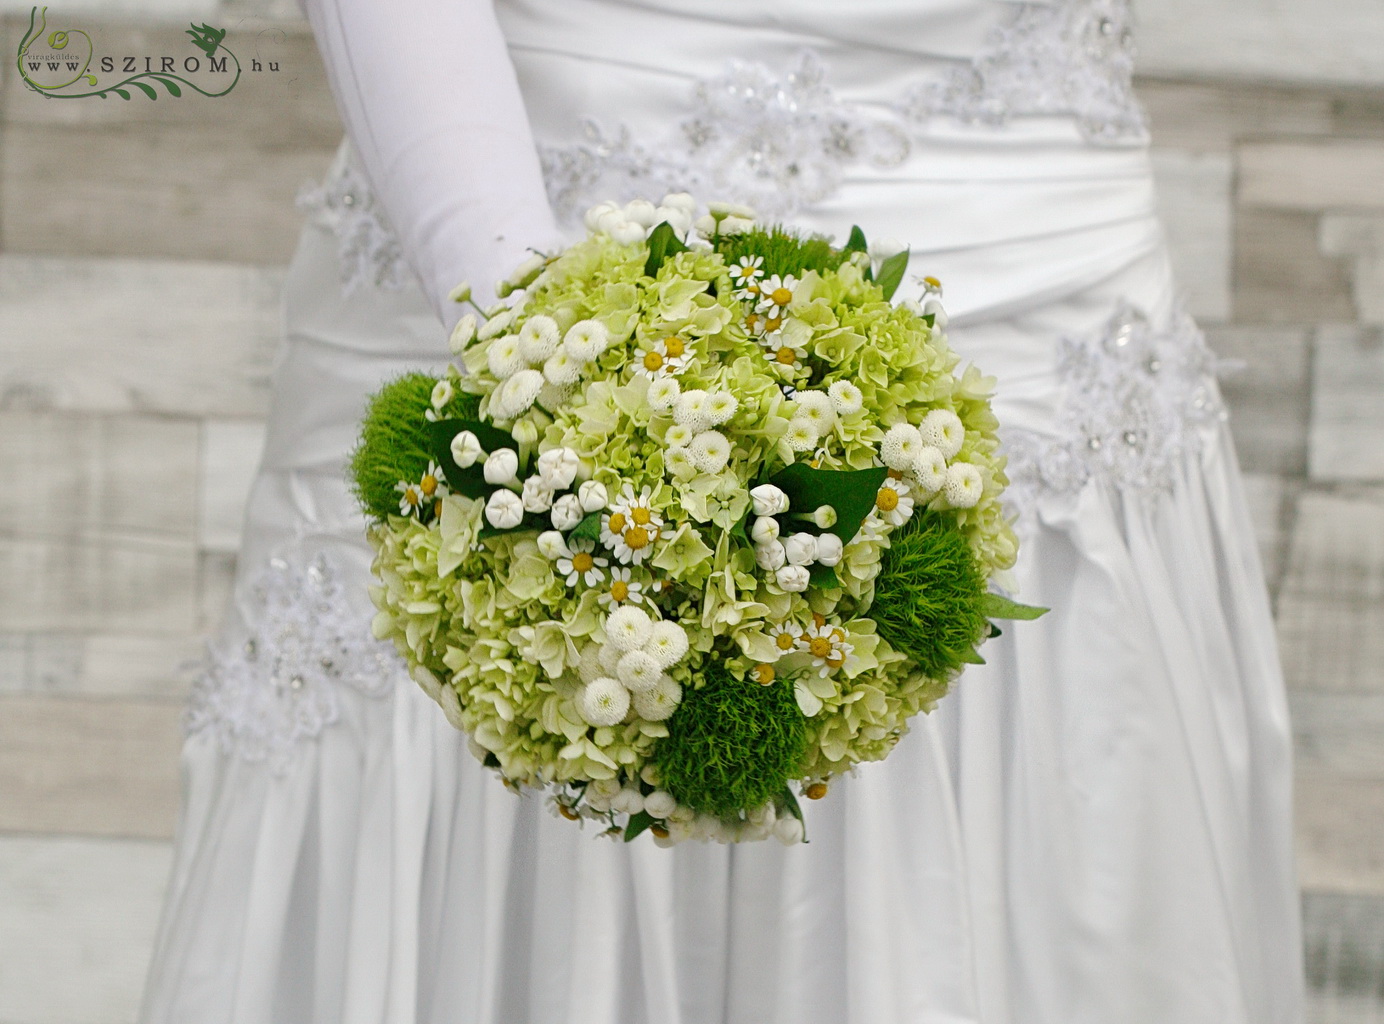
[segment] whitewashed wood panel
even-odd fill
[[[0,830],[152,838],[170,838],[175,827],[179,793],[179,758],[182,740],[179,702],[15,697],[0,697]]]
[[[162,842],[57,837],[0,836],[0,1009],[0,1019],[9,1024],[134,1024],[171,864],[171,846]]]
[[[1305,472],[1310,404],[1309,358],[1310,352],[1309,332],[1305,328],[1224,326],[1207,328],[1207,340],[1216,355],[1233,365],[1221,378],[1221,388],[1230,412],[1230,424],[1242,466],[1247,470],[1265,473],[1299,475]]]
[[[0,634],[0,693],[46,696],[125,697],[161,699],[183,699],[204,649],[201,637],[150,637],[142,635],[49,633],[21,634]]]
[[[1332,692],[1294,690],[1289,694],[1295,743],[1296,768],[1301,772],[1384,779],[1384,693]]]
[[[1331,139],[1315,141],[1271,141],[1242,144],[1239,148],[1239,200],[1243,205],[1303,210],[1355,209],[1384,210],[1384,142],[1372,140]]]
[[[1356,316],[1349,265],[1343,260],[1324,256],[1319,249],[1318,230],[1319,215],[1313,212],[1239,207],[1235,216],[1234,318],[1237,325],[1286,324],[1305,326],[1321,322],[1352,322]]]
[[[249,420],[208,420],[202,424],[200,498],[198,540],[203,551],[235,552],[239,548],[244,512],[251,485],[258,467],[265,438],[264,422]]]
[[[1180,80],[1160,78],[1137,78],[1135,83],[1137,95],[1149,118],[1154,147],[1203,152],[1229,152],[1241,138],[1280,135],[1296,137],[1329,135],[1334,127],[1333,94],[1322,90],[1220,80]]]
[[[210,635],[220,628],[233,591],[237,560],[235,554],[224,552],[202,552],[199,557],[200,597],[199,612],[199,630],[204,634]]]
[[[1384,779],[1346,777],[1301,771],[1296,782],[1296,829],[1300,883],[1305,889],[1384,895],[1384,832],[1378,825],[1384,818]]]
[[[191,261],[33,257],[0,253],[0,405],[119,412],[135,411],[197,416],[263,416],[267,412],[269,367],[281,337],[280,310],[283,270]]]
[[[1352,261],[1353,293],[1360,321],[1375,326],[1384,326],[1384,215],[1371,216],[1330,214],[1323,217],[1320,229],[1320,243],[1323,252],[1329,255],[1347,257]]]
[[[1208,322],[1224,322],[1231,317],[1232,226],[1232,161],[1228,154],[1158,149],[1152,155],[1159,207],[1179,288],[1190,314]]]
[[[97,539],[41,539],[0,537],[0,579],[19,584],[0,587],[0,630],[19,632],[71,631],[127,631],[158,635],[187,636],[197,629],[197,560],[195,542],[133,537]]]
[[[1244,473],[1242,480],[1246,499],[1255,530],[1261,559],[1270,588],[1274,589],[1282,567],[1283,539],[1282,516],[1286,485],[1283,477],[1264,473]]]
[[[1354,601],[1384,601],[1384,490],[1371,488],[1342,493],[1306,492],[1298,497],[1288,574],[1284,590],[1300,594]]]
[[[1314,340],[1312,407],[1309,440],[1309,466],[1312,479],[1344,481],[1384,481],[1384,369],[1384,330],[1330,325],[1319,330]]]

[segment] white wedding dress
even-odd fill
[[[353,142],[306,205],[312,212],[287,279],[286,329],[264,462],[251,499],[234,606],[188,712],[184,804],[173,876],[142,1016],[150,1024],[1300,1024],[1299,919],[1291,853],[1289,731],[1270,615],[1209,353],[1178,307],[1155,212],[1143,119],[1130,91],[1130,21],[1125,0],[498,0],[309,0],[307,7]],[[912,271],[942,278],[953,346],[997,378],[1023,549],[1017,572],[1021,598],[1054,609],[1041,621],[1013,625],[885,763],[865,766],[808,809],[808,846],[609,843],[551,816],[539,798],[508,793],[369,632],[368,547],[342,472],[366,395],[391,375],[445,360],[446,293],[458,280],[495,281],[532,245],[545,247],[594,201],[677,190],[734,200],[842,239],[852,224],[912,246]]]

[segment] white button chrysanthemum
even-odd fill
[[[859,387],[849,381],[839,380],[830,385],[828,389],[828,395],[838,415],[847,416],[860,412],[863,407],[863,395]]]
[[[526,367],[517,338],[509,335],[492,342],[487,351],[487,363],[490,373],[502,382]]]
[[[504,307],[498,307],[478,330],[478,338],[483,341],[497,337],[508,329],[514,318],[514,312]]]
[[[516,477],[519,463],[517,454],[513,449],[503,448],[490,453],[485,460],[483,473],[485,481],[493,485],[505,485],[514,481]]]
[[[983,480],[981,472],[976,466],[965,463],[955,463],[948,468],[946,482],[943,489],[948,503],[955,508],[969,508],[975,506],[980,499],[983,489]]]
[[[820,391],[804,390],[796,392],[794,398],[797,408],[794,419],[802,418],[812,423],[819,437],[824,436],[834,427],[836,416],[832,401],[827,394]]]
[[[887,431],[881,445],[881,457],[887,467],[896,470],[904,470],[909,468],[923,446],[923,442],[918,429],[910,424],[902,423],[893,426]]]
[[[559,447],[543,452],[537,459],[536,470],[544,485],[555,490],[562,490],[568,488],[574,480],[580,466],[580,457],[576,451],[567,447]]]
[[[613,812],[634,815],[644,810],[644,799],[638,788],[626,786],[610,800],[610,808]]]
[[[818,542],[816,535],[804,532],[799,532],[789,537],[784,543],[785,554],[787,561],[790,565],[803,566],[809,565],[817,560]]]
[[[844,544],[837,535],[830,533],[823,533],[818,537],[817,560],[819,564],[828,567],[834,567],[842,560]]]
[[[582,509],[578,496],[571,494],[564,494],[553,502],[550,519],[555,529],[565,531],[574,529],[582,520],[585,514]]]
[[[773,572],[783,567],[787,561],[786,551],[783,543],[778,540],[773,540],[760,544],[756,544],[755,555],[757,565],[767,572]]]
[[[654,623],[644,649],[656,659],[662,669],[670,668],[686,655],[690,647],[690,641],[684,628],[675,622],[665,620]]]
[[[921,491],[930,495],[935,493],[945,485],[947,476],[947,466],[946,461],[940,450],[928,444],[922,448],[912,466],[912,474]]]
[[[664,445],[671,449],[677,449],[684,448],[690,444],[695,435],[691,427],[680,423],[673,423],[666,429],[664,436]]]
[[[524,517],[524,506],[521,498],[510,490],[504,489],[491,494],[486,504],[485,513],[488,522],[497,529],[510,529],[518,526]]]
[[[434,410],[441,411],[452,399],[456,391],[450,380],[442,379],[435,384],[430,396],[430,403]]]
[[[731,445],[727,438],[718,431],[710,430],[697,434],[688,447],[688,452],[694,463],[701,472],[712,474],[719,473],[726,465],[731,453]]]
[[[640,609],[624,606],[611,613],[604,624],[609,645],[622,652],[639,651],[651,637],[652,621],[647,613]]]
[[[666,471],[676,479],[681,480],[689,479],[698,473],[697,467],[686,447],[680,446],[669,448],[664,454],[664,463]]]
[[[776,570],[776,581],[782,590],[789,593],[794,593],[806,591],[810,583],[810,573],[806,567],[799,565],[786,565]]]
[[[620,723],[628,712],[631,700],[629,691],[616,680],[608,677],[599,677],[586,685],[581,692],[578,704],[579,713],[588,724],[595,726],[612,726]]]
[[[708,397],[706,390],[694,389],[682,393],[673,406],[675,422],[686,426],[695,433],[707,429],[711,424],[705,408]]]
[[[638,693],[652,688],[658,681],[662,674],[662,668],[655,656],[641,650],[625,653],[617,664],[617,679],[633,693]]]
[[[540,513],[548,511],[552,507],[554,491],[544,483],[540,477],[534,476],[524,481],[520,497],[526,511],[532,513]]]
[[[561,336],[557,322],[551,317],[541,314],[530,317],[520,328],[518,335],[521,354],[530,365],[541,364],[557,351],[561,340]]]
[[[625,652],[610,643],[600,644],[598,650],[599,662],[605,674],[614,676],[619,661]]]
[[[727,391],[715,391],[708,396],[703,410],[713,426],[718,426],[731,420],[739,409],[738,399],[731,393]]]
[[[572,385],[580,379],[582,367],[564,348],[555,352],[544,362],[542,370],[544,376],[550,383],[561,386]]]
[[[682,687],[669,676],[664,675],[648,690],[633,695],[634,710],[639,717],[649,721],[663,721],[672,716],[681,700],[682,694]]]
[[[458,320],[449,337],[449,348],[454,355],[460,355],[476,336],[478,321],[475,313],[467,313]]]
[[[676,811],[678,805],[676,799],[666,791],[656,790],[644,797],[644,810],[651,816],[657,819],[663,819]]]
[[[809,420],[802,417],[794,417],[790,422],[787,430],[784,435],[784,440],[793,451],[804,452],[810,451],[816,446],[819,436],[813,423]]]
[[[781,527],[777,520],[770,516],[758,516],[751,529],[750,535],[755,544],[766,544],[779,538]]]
[[[914,503],[908,483],[902,480],[891,479],[885,479],[878,492],[875,503],[875,514],[885,522],[892,526],[898,526],[907,521],[913,513]]]
[[[942,409],[934,409],[926,415],[919,429],[924,444],[936,447],[946,459],[951,459],[960,451],[965,439],[964,427],[959,417],[953,411]]]
[[[662,412],[671,409],[681,394],[681,389],[678,381],[672,377],[662,377],[652,381],[647,392],[646,399],[651,409],[657,412]]]
[[[601,645],[596,643],[589,643],[580,649],[577,671],[578,676],[585,685],[606,674],[600,662]]]
[[[563,348],[577,363],[584,364],[597,358],[605,351],[609,344],[609,331],[601,321],[589,319],[580,321],[569,328],[564,337]]]
[[[606,488],[601,482],[589,480],[581,484],[577,492],[583,511],[592,512],[605,508],[608,501],[608,493]]]
[[[771,516],[781,514],[789,510],[789,498],[783,490],[773,484],[764,484],[755,487],[750,492],[754,512],[758,516]]]
[[[512,419],[527,411],[532,405],[545,383],[542,373],[532,369],[524,369],[519,371],[499,386],[492,396],[491,412],[498,419]]]
[[[575,385],[558,385],[547,381],[539,393],[535,403],[548,412],[555,412],[569,400],[575,392]],[[536,439],[527,443],[534,443]]]
[[[478,439],[474,433],[468,430],[463,430],[454,436],[449,446],[451,456],[458,467],[463,469],[471,467],[484,453]]]

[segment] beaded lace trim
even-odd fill
[[[1143,312],[1123,303],[1094,338],[1061,340],[1057,367],[1066,387],[1056,422],[1057,438],[1025,431],[1002,431],[1011,485],[1005,498],[1022,519],[1029,515],[1040,491],[1075,493],[1093,479],[1103,480],[1117,489],[1148,494],[1168,492],[1174,485],[1176,465],[1184,456],[1200,452],[1203,428],[1228,418],[1215,381],[1218,362],[1192,319],[1179,310],[1165,329],[1155,328]]]
[[[252,588],[259,614],[248,638],[237,648],[213,652],[208,666],[194,686],[183,724],[189,734],[210,729],[224,751],[250,762],[266,762],[277,772],[287,766],[297,741],[316,737],[339,717],[339,688],[346,685],[369,698],[385,698],[407,671],[391,647],[374,639],[370,630],[370,617],[357,614],[346,603],[341,582],[328,560],[319,554],[303,569],[276,557]]]
[[[333,231],[337,238],[342,294],[349,295],[364,285],[394,290],[402,287],[405,279],[405,266],[400,245],[365,177],[345,159],[337,161],[321,185],[301,188],[295,203],[298,209],[313,216],[319,223]]]

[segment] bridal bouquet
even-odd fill
[[[628,840],[648,829],[662,845],[688,838],[803,840],[798,793],[814,799],[854,764],[885,758],[918,712],[929,710],[993,629],[990,619],[1038,614],[988,591],[989,576],[1014,564],[1017,544],[999,504],[1005,481],[987,379],[971,366],[961,371],[941,332],[941,306],[890,303],[907,265],[907,252],[873,260],[858,228],[844,247],[755,224],[751,210],[720,205],[699,218],[688,195],[592,209],[586,238],[556,256],[533,256],[501,288],[508,301],[461,318],[451,340],[459,361],[439,377],[409,374],[379,391],[368,410],[352,470],[376,552],[376,635],[394,639],[416,680],[511,787],[546,787],[556,811],[571,820],[594,819]]]

